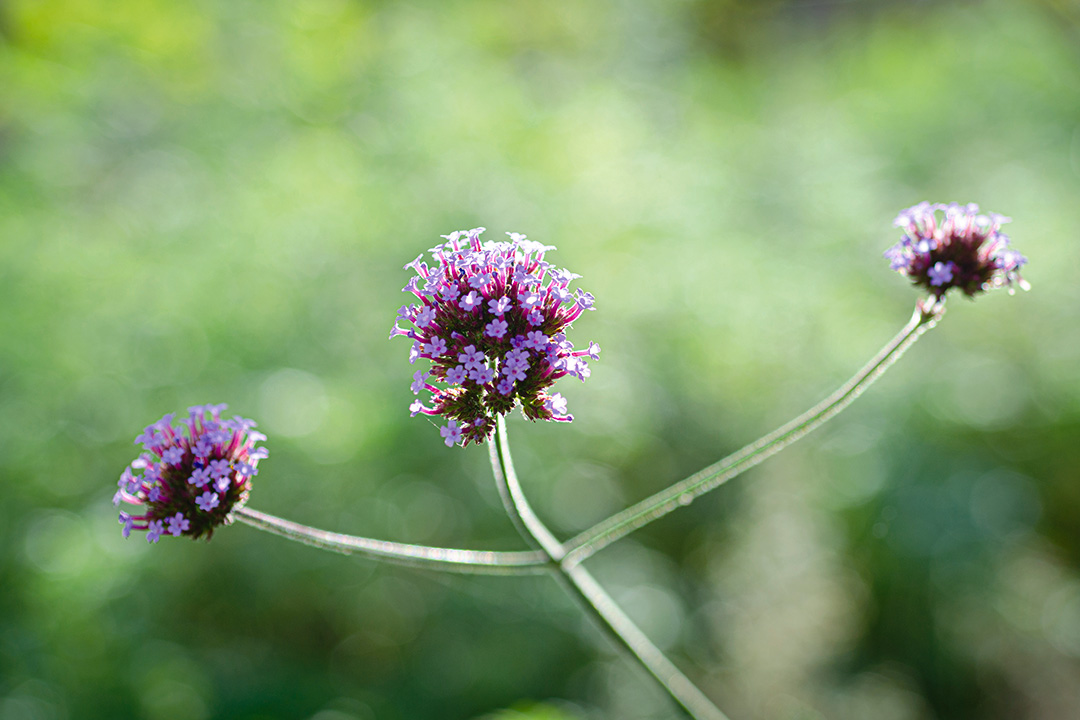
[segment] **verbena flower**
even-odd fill
[[[267,457],[268,450],[254,445],[267,437],[254,430],[255,422],[239,417],[222,421],[220,414],[227,406],[222,404],[190,407],[189,417],[180,419],[177,428],[173,426],[174,414],[170,413],[147,427],[134,442],[145,450],[121,475],[113,502],[117,507],[122,502],[141,507],[141,513],[121,511],[119,517],[125,539],[134,530],[146,531],[146,540],[154,544],[164,535],[200,537],[211,536],[215,527],[229,521],[229,511],[247,500],[259,460]]]
[[[941,298],[950,288],[957,288],[970,297],[995,287],[1007,286],[1012,293],[1014,284],[1026,290],[1030,286],[1020,277],[1019,270],[1028,260],[1009,246],[1009,238],[999,229],[1011,219],[995,213],[979,214],[978,205],[934,204],[923,202],[901,212],[893,224],[906,232],[899,242],[885,253],[893,269],[911,278],[913,283]]]
[[[434,268],[423,262],[423,253],[404,267],[416,272],[403,290],[413,294],[418,302],[400,308],[397,319],[413,325],[406,329],[396,322],[391,334],[411,337],[410,363],[421,357],[431,361],[431,371],[416,371],[412,385],[413,393],[431,392],[429,404],[416,399],[410,407],[412,414],[440,415],[448,421],[439,431],[447,446],[483,441],[491,435],[496,417],[507,413],[519,402],[526,418],[571,422],[564,399],[559,393],[548,394],[547,389],[562,376],[571,375],[584,381],[590,374],[587,358],[597,359],[600,347],[591,342],[587,350],[575,350],[564,333],[584,311],[593,309],[593,296],[580,290],[570,291],[569,283],[579,276],[548,264],[543,255],[554,247],[527,240],[524,235],[509,232],[510,242],[480,242],[481,228],[444,235],[446,242],[431,249]]]

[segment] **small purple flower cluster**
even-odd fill
[[[911,278],[914,284],[924,288],[940,298],[951,288],[956,287],[970,297],[995,287],[1008,286],[1011,293],[1013,283],[1026,290],[1030,286],[1020,277],[1019,268],[1027,262],[1025,257],[1010,247],[1008,238],[999,228],[1011,219],[995,213],[981,214],[976,204],[932,204],[923,202],[901,212],[893,224],[906,232],[901,241],[884,253],[894,269]]]
[[[404,289],[420,301],[399,309],[398,318],[415,326],[404,330],[396,321],[390,336],[405,335],[413,340],[409,362],[423,357],[432,361],[431,371],[414,373],[413,393],[432,392],[430,407],[417,398],[410,407],[411,413],[443,416],[449,422],[439,430],[447,446],[480,442],[491,436],[496,416],[507,414],[519,401],[526,418],[571,422],[564,397],[557,393],[549,395],[545,390],[561,377],[569,374],[584,381],[591,374],[586,358],[597,359],[601,348],[592,342],[587,350],[575,351],[564,333],[574,320],[593,306],[593,296],[579,289],[572,293],[567,285],[579,276],[545,262],[544,253],[555,248],[527,240],[524,235],[509,232],[510,242],[480,242],[483,227],[442,236],[448,241],[430,250],[438,266],[429,268],[421,255],[404,267],[416,272]]]
[[[189,417],[179,420],[180,428],[173,427],[174,414],[170,413],[146,429],[134,442],[142,445],[145,451],[121,474],[113,504],[119,506],[121,501],[146,508],[142,514],[136,515],[123,511],[118,515],[125,539],[133,529],[145,531],[147,540],[154,544],[164,535],[200,537],[211,536],[215,527],[228,522],[230,510],[246,501],[259,459],[267,458],[268,450],[254,445],[267,437],[253,429],[256,423],[238,416],[222,422],[220,414],[227,406],[223,404],[190,407]]]

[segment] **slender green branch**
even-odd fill
[[[510,453],[504,419],[501,415],[496,420],[496,431],[493,443],[489,445],[493,472],[498,490],[505,509],[522,536],[529,542],[540,549],[554,562],[560,561],[565,554],[562,545],[554,536],[534,512],[524,495],[517,477]]]
[[[550,563],[546,554],[536,551],[514,552],[483,551],[433,547],[385,541],[330,532],[297,523],[245,507],[233,509],[232,515],[235,519],[255,528],[295,541],[347,555],[355,555],[394,564],[429,570],[473,574],[532,575],[544,573]]]
[[[595,525],[567,542],[563,566],[573,566],[615,541],[682,506],[688,505],[697,497],[717,487],[763,461],[822,425],[844,409],[891,366],[924,332],[934,326],[944,313],[944,301],[931,298],[918,303],[910,321],[874,358],[846,383],[820,403],[787,424],[714,464]]]
[[[493,473],[507,512],[524,537],[544,551],[551,562],[549,566],[556,578],[621,649],[630,653],[659,683],[664,690],[695,720],[728,720],[726,716],[663,654],[633,622],[582,565],[565,566],[558,562],[563,556],[563,548],[531,508],[519,484],[510,454],[504,420],[500,416],[497,421],[495,439],[490,451]]]
[[[571,593],[582,598],[582,605],[599,615],[604,624],[621,644],[628,649],[690,716],[698,720],[728,720],[727,716],[657,648],[583,566],[579,564],[572,566],[563,566],[559,577],[565,577]]]

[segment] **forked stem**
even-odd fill
[[[386,541],[325,531],[245,507],[233,509],[233,519],[290,540],[333,551],[416,568],[460,573],[514,575],[538,574],[558,564],[562,567],[561,575],[572,582],[587,576],[568,572],[574,567],[603,548],[746,471],[816,429],[843,410],[894,363],[927,330],[934,326],[944,313],[944,301],[932,298],[919,302],[909,323],[858,373],[826,399],[793,421],[716,463],[593,526],[567,542],[560,543],[534,513],[522,493],[509,454],[503,420],[499,418],[494,442],[490,446],[492,465],[505,508],[525,538],[537,545],[538,551],[506,552],[434,547]],[[581,580],[582,587],[591,583]]]
[[[695,720],[728,720],[726,716],[655,646],[585,568],[579,564],[567,566],[559,561],[563,559],[563,547],[531,508],[518,481],[510,454],[504,419],[500,416],[497,420],[495,438],[490,450],[493,473],[507,513],[525,539],[543,550],[550,561],[549,567],[553,574],[582,607],[621,648],[629,652],[658,682],[663,689]]]

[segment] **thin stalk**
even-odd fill
[[[504,418],[500,415],[496,421],[496,430],[494,441],[489,447],[489,452],[496,484],[505,509],[521,535],[531,544],[543,551],[548,558],[557,563],[565,554],[561,544],[548,529],[535,513],[525,497],[516,474],[510,452]]]
[[[348,555],[353,555],[398,565],[429,570],[469,574],[534,575],[545,572],[549,561],[547,555],[540,551],[506,552],[470,550],[424,546],[385,541],[330,532],[293,522],[246,507],[240,507],[232,510],[232,516],[237,520],[250,526],[294,541]]]
[[[506,509],[512,520],[526,539],[542,549],[550,560],[549,567],[556,578],[621,649],[629,652],[658,682],[663,689],[695,720],[728,720],[726,716],[656,647],[582,565],[565,566],[558,561],[564,556],[562,546],[533,511],[519,484],[510,454],[504,420],[500,416],[497,421],[495,439],[490,451],[493,473]]]
[[[822,425],[848,406],[894,363],[926,331],[934,326],[944,313],[944,301],[932,297],[918,303],[911,319],[904,328],[881,349],[877,355],[847,382],[824,400],[803,414],[769,434],[702,470],[593,526],[566,542],[563,566],[574,566],[619,539],[680,507],[690,504],[695,498],[717,487],[767,459]]]

